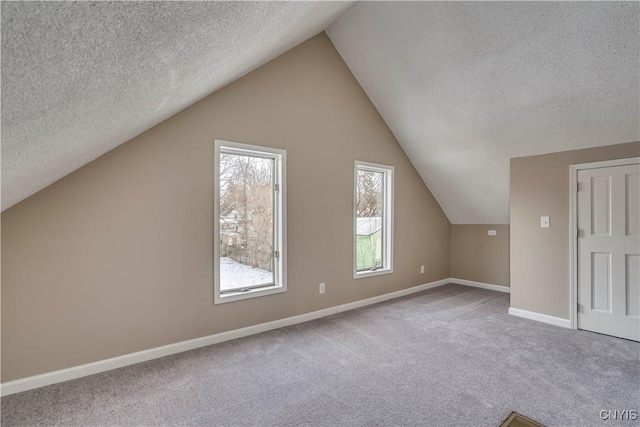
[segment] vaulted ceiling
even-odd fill
[[[358,3],[334,23],[327,32],[353,73],[393,132],[452,223],[509,224],[509,158],[640,140],[640,4],[636,2],[410,2],[399,4],[391,2]]]
[[[2,2],[2,210],[7,208],[319,32],[325,30],[453,223],[508,223],[509,158],[520,156],[640,140],[640,5],[636,2],[603,3],[509,2],[501,3],[375,2],[301,2]]]
[[[161,1],[107,2],[26,2],[2,2],[2,53],[1,58],[2,88],[2,210],[9,207],[229,83],[322,31],[354,3],[350,2],[170,2]]]

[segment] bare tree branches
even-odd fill
[[[273,182],[274,160],[270,159],[237,154],[221,153],[220,160],[220,209],[221,235],[228,237],[223,243],[223,254],[230,257],[238,262],[272,271],[273,249]]]
[[[357,192],[356,217],[374,217],[382,215],[383,203],[383,190],[384,174],[381,172],[377,172],[362,170],[357,170]]]

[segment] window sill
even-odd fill
[[[392,268],[389,268],[385,269],[381,269],[373,271],[368,271],[354,272],[354,279],[358,279],[375,276],[384,275],[393,273],[393,269]]]
[[[230,302],[247,299],[265,296],[278,293],[285,292],[287,287],[281,286],[271,286],[267,287],[254,289],[247,291],[242,292],[226,293],[224,294],[216,293],[215,298],[215,304],[218,304]]]

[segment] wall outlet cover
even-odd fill
[[[541,216],[540,219],[540,227],[543,228],[549,228],[550,226],[550,217],[548,216]]]

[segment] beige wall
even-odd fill
[[[509,286],[509,225],[463,225],[453,224],[451,230],[451,276],[455,278],[469,280],[498,285]],[[488,230],[496,230],[496,236],[488,236]]]
[[[2,213],[2,381],[7,381],[350,302],[449,277],[450,224],[391,133],[326,36],[321,34]],[[217,305],[213,305],[213,216],[214,142],[215,138],[287,149],[288,184],[288,293]],[[353,166],[356,159],[395,166],[395,243],[393,275],[352,280]],[[318,283],[326,282],[326,294],[318,295]],[[428,266],[425,274],[420,274],[420,264]]]
[[[511,264],[511,306],[517,308],[567,319],[569,318],[570,275],[569,254],[570,249],[569,206],[570,165],[584,163],[640,156],[640,141],[602,147],[511,159],[510,186]],[[540,228],[540,216],[550,216],[550,228]]]

